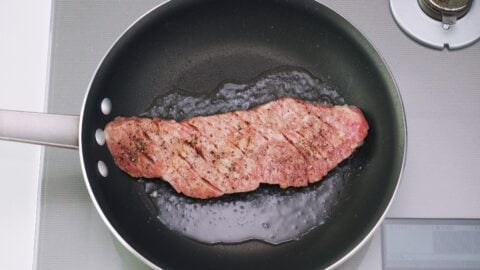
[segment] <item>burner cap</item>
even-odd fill
[[[439,49],[445,48],[452,49],[458,49],[472,44],[480,38],[480,1],[466,0],[390,0],[390,6],[392,14],[400,28],[409,36],[413,39],[425,45]]]
[[[444,21],[444,17],[456,17],[454,18],[459,19],[467,13],[471,6],[473,0],[418,0],[420,6],[425,13],[431,17],[435,19],[440,21]]]

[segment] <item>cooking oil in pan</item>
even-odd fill
[[[157,97],[152,104],[142,116],[151,117],[180,120],[197,116],[211,115],[226,112],[240,110],[244,110],[287,96],[318,103],[339,105],[345,102],[335,89],[322,80],[313,76],[307,71],[303,69],[290,67],[281,67],[265,72],[251,81],[243,83],[233,82],[224,82],[211,92],[204,94],[200,94],[181,89],[175,89],[169,93]]]
[[[350,170],[350,166],[346,165],[337,169],[321,182],[304,188],[291,188],[284,190],[274,186],[262,186],[256,191],[243,194],[228,195],[220,198],[205,200],[192,199],[178,194],[166,183],[149,181],[145,185],[147,193],[153,201],[157,208],[159,220],[169,228],[201,242],[212,243],[236,243],[248,240],[255,239],[274,244],[278,244],[299,238],[314,228],[323,224],[335,210],[340,195],[338,193],[343,191],[344,185],[343,174]]]
[[[203,200],[189,198],[175,192],[167,183],[160,181],[145,181],[145,191],[156,206],[158,219],[169,228],[198,241],[209,243],[236,243],[253,239],[275,244],[297,239],[314,228],[326,222],[340,199],[347,185],[348,177],[359,166],[353,166],[350,158],[334,170],[321,182],[302,188],[281,189],[277,186],[262,185],[258,190],[249,193],[228,195],[218,198]],[[178,90],[156,98],[154,102],[142,116],[180,120],[201,115],[208,115],[231,111],[248,109],[285,96],[293,97],[318,103],[331,104],[343,104],[344,100],[336,90],[320,79],[316,78],[304,69],[289,67],[282,67],[262,74],[253,80],[245,83],[225,82],[209,94],[194,94]]]

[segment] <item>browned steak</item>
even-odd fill
[[[283,98],[246,111],[239,111],[203,117],[197,117],[178,122],[171,120],[118,117],[105,127],[106,141],[116,163],[121,169],[133,177],[162,178],[171,184],[176,191],[195,198],[208,198],[230,193],[251,191],[257,188],[260,183],[277,184],[283,188],[304,186],[320,180],[358,147],[367,135],[368,125],[361,111],[355,106],[333,106],[317,105],[290,98]]]

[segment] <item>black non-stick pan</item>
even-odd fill
[[[4,139],[74,148],[78,146],[86,185],[93,201],[105,223],[125,247],[150,266],[166,269],[317,269],[333,267],[345,260],[363,245],[382,221],[396,191],[404,162],[406,145],[406,125],[400,96],[392,76],[376,50],[355,28],[335,12],[312,0],[172,0],[150,11],[129,28],[109,51],[99,66],[88,89],[80,117],[51,115],[6,111],[0,112],[0,137]],[[247,81],[266,71],[281,66],[292,66],[302,68],[334,85],[346,102],[361,108],[370,124],[369,134],[364,144],[354,155],[363,169],[350,177],[347,199],[339,199],[329,219],[322,225],[298,239],[277,245],[254,240],[233,244],[205,244],[168,229],[161,223],[146,202],[139,182],[119,170],[98,135],[105,125],[117,116],[137,116],[144,112],[155,97],[176,89],[186,89],[192,93],[207,93],[224,80]]]

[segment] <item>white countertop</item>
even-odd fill
[[[49,32],[50,24],[51,0],[33,0],[13,1],[0,1],[0,109],[35,111],[43,111],[45,97]],[[0,269],[32,269],[33,257],[38,183],[40,168],[41,147],[30,145],[0,141],[0,170],[2,174],[2,187],[0,191],[0,212],[2,217],[0,221]]]

